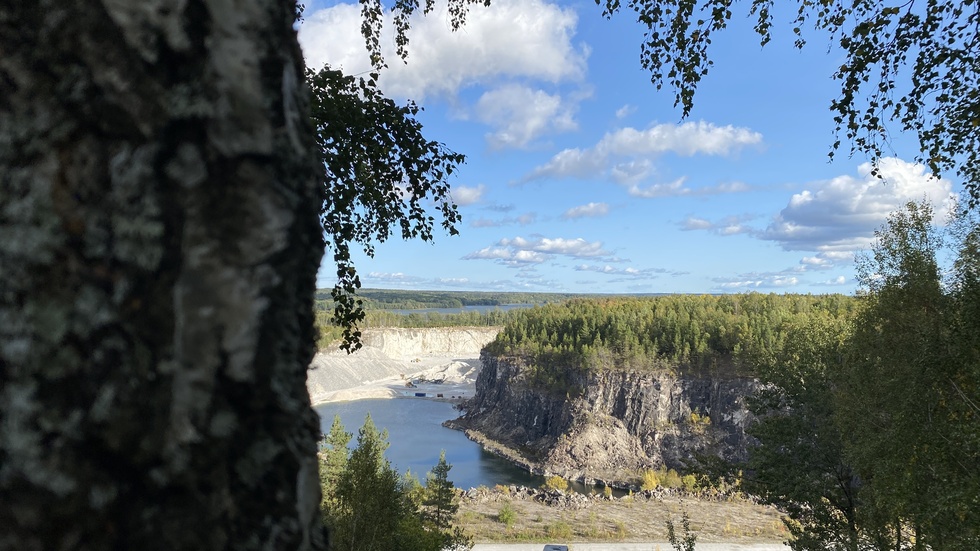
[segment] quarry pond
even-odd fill
[[[353,434],[352,445],[356,444],[357,432],[369,412],[378,429],[388,429],[390,446],[385,455],[399,473],[409,470],[423,481],[427,472],[438,462],[440,450],[445,450],[447,461],[453,466],[449,476],[457,487],[466,489],[483,485],[491,487],[497,484],[510,485],[540,486],[544,481],[543,477],[532,475],[503,459],[485,451],[461,432],[443,427],[442,422],[458,416],[450,403],[426,399],[401,398],[397,399],[375,399],[328,403],[314,407],[320,417],[322,433],[327,433],[335,415],[339,415],[347,431]]]

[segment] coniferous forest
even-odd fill
[[[581,372],[592,370],[665,370],[688,376],[753,376],[764,382],[763,390],[749,400],[760,420],[751,430],[758,441],[748,465],[730,466],[745,472],[745,489],[785,511],[791,549],[803,551],[936,549],[966,551],[980,548],[980,357],[980,225],[963,218],[941,229],[933,225],[933,210],[926,204],[910,203],[878,231],[872,251],[859,260],[858,278],[863,290],[856,298],[837,295],[746,295],[584,299],[514,312],[501,334],[485,350],[496,355],[522,355],[532,371],[531,381],[544,391],[576,394]]]
[[[692,377],[756,377],[766,384],[749,402],[759,420],[750,430],[758,441],[747,464],[729,466],[744,473],[744,489],[784,512],[793,550],[880,550],[925,549],[974,550],[980,548],[980,367],[980,227],[968,216],[939,229],[928,204],[910,203],[877,232],[876,245],[858,261],[859,295],[776,295],[778,294],[623,296],[577,298],[504,312],[410,315],[373,312],[378,324],[418,326],[503,324],[502,332],[484,350],[491,355],[521,357],[530,370],[529,383],[543,391],[575,395],[588,372],[605,370],[662,371]]]

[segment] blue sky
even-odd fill
[[[935,179],[912,161],[916,152],[914,136],[893,136],[891,156],[880,164],[885,183],[871,176],[866,158],[841,151],[832,163],[826,155],[835,139],[829,104],[840,92],[830,75],[842,60],[816,32],[802,51],[793,48],[791,14],[775,14],[774,41],[762,48],[747,19],[736,13],[734,26],[714,39],[710,53],[716,65],[700,85],[691,116],[682,121],[670,90],[657,91],[638,63],[643,32],[627,11],[607,21],[593,1],[557,2],[538,0],[494,0],[490,8],[472,8],[465,28],[453,34],[444,10],[414,21],[407,65],[397,60],[390,35],[385,38],[390,68],[382,74],[382,89],[396,100],[414,99],[425,109],[420,118],[428,136],[467,156],[467,163],[451,182],[463,219],[458,237],[438,233],[433,243],[394,239],[377,247],[375,258],[354,257],[364,286],[374,288],[607,293],[855,292],[854,255],[866,249],[889,213],[909,200],[929,199],[943,213],[961,188],[956,182]],[[357,4],[309,2],[299,37],[310,67],[328,63],[352,75],[368,70]],[[326,257],[317,286],[332,287],[330,259]]]

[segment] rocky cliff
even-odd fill
[[[663,465],[674,468],[693,466],[698,456],[708,455],[730,460],[745,460],[749,438],[744,430],[752,420],[744,401],[759,385],[754,379],[734,377],[675,375],[666,371],[654,372],[605,371],[583,374],[573,384],[583,392],[566,393],[544,390],[530,383],[529,368],[521,357],[495,357],[484,352],[481,358],[483,366],[476,383],[476,395],[467,405],[465,416],[451,423],[500,453],[542,474],[555,474],[585,482],[630,480],[640,469]]]

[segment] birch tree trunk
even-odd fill
[[[318,213],[322,203],[302,75],[303,61],[293,30],[294,2],[280,0],[6,0],[0,3],[0,549],[322,549],[315,447],[320,428],[305,387],[306,368],[313,354],[312,304],[316,271],[323,248]]]

